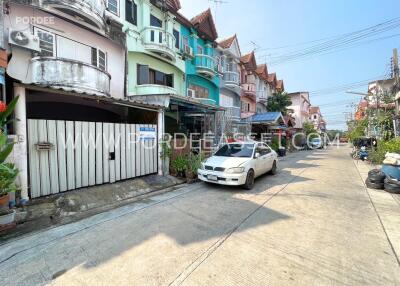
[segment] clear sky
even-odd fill
[[[242,53],[246,53],[258,46],[258,63],[271,62],[274,57],[293,51],[298,51],[321,42],[303,43],[327,38],[359,30],[399,17],[400,5],[400,0],[286,0],[221,0],[222,4],[215,5],[213,0],[181,0],[182,8],[181,13],[190,18],[211,6],[215,18],[219,37],[224,38],[237,33],[240,42]],[[383,39],[325,55],[318,55],[308,59],[304,59],[292,62],[269,65],[269,72],[277,72],[278,78],[284,80],[286,91],[290,92],[301,91],[314,91],[379,77],[383,78],[388,75],[393,48],[400,48],[400,27],[391,30],[368,39],[379,38]],[[320,94],[311,96],[311,104],[320,106],[328,124],[328,129],[345,129],[345,117],[343,112],[354,111],[350,104],[359,102],[361,96],[346,94],[343,90],[329,94]],[[367,85],[351,89],[367,93]],[[255,47],[251,42],[257,43]]]

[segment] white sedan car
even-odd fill
[[[259,176],[268,172],[276,174],[278,157],[275,151],[272,150],[267,144],[258,142],[237,142],[224,145],[211,157],[206,160],[198,171],[198,175],[199,179],[205,182],[227,185],[238,186],[242,185],[247,189],[252,189],[254,185],[254,179]]]

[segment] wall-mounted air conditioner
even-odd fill
[[[188,45],[184,45],[184,46],[183,50],[185,55],[191,57],[195,56],[194,55],[193,50],[193,48]]]
[[[31,34],[30,31],[22,31],[10,29],[9,34],[9,43],[13,45],[40,52],[41,51],[39,42],[39,38],[36,36]]]
[[[187,92],[187,96],[192,98],[196,98],[196,91],[192,89],[188,89]]]

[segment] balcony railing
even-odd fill
[[[224,72],[223,79],[224,80],[226,85],[230,86],[234,86],[235,87],[240,85],[240,81],[239,74],[238,72],[229,71],[225,71],[227,72]]]
[[[265,102],[268,100],[267,93],[265,91],[261,91],[257,93],[257,101],[260,102],[264,103]]]
[[[256,85],[253,83],[244,83],[246,84],[242,84],[242,89],[244,97],[245,96],[247,96],[253,99],[254,100],[256,100]]]
[[[226,116],[231,118],[233,120],[240,120],[241,116],[241,111],[240,107],[236,107],[233,106],[229,107],[223,107],[226,108]]]
[[[201,54],[197,54],[195,58],[195,62],[196,68],[198,73],[208,76],[212,77],[216,75],[217,71],[217,61],[214,57],[207,55]]]
[[[71,91],[82,92],[99,95],[108,96],[110,95],[110,82],[111,76],[106,72],[94,66],[78,61],[60,58],[42,57],[38,57],[31,60],[32,68],[32,82],[39,85],[48,86],[56,88],[60,88]]]
[[[175,46],[176,40],[173,34],[170,33],[161,28],[155,27],[148,27],[143,29],[141,33],[142,42],[146,50],[168,57],[171,60],[175,60],[176,58]]]
[[[42,5],[45,7],[50,7],[60,11],[71,16],[76,19],[78,17],[88,24],[96,27],[100,29],[104,29],[105,24],[104,17],[104,13],[106,9],[105,2],[104,0],[42,0]]]

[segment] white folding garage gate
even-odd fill
[[[150,174],[157,172],[158,166],[157,125],[152,125],[92,122],[43,120],[28,119],[28,128],[29,159],[30,179],[30,193],[32,198],[43,196],[80,188],[114,182]]]

